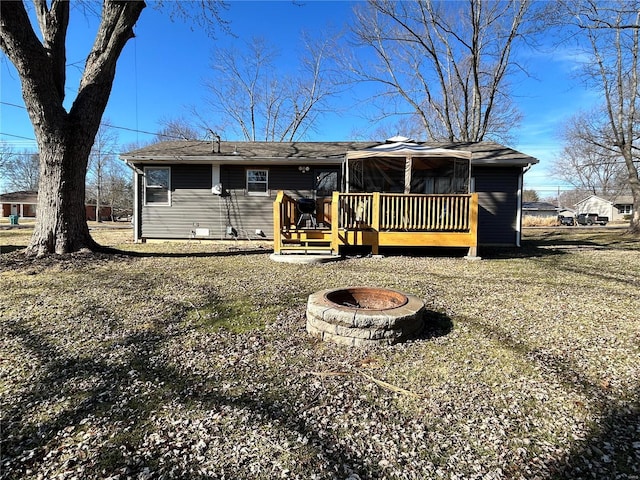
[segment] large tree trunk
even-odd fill
[[[50,5],[44,0],[33,0],[42,40],[35,34],[23,2],[0,2],[0,47],[16,68],[21,80],[23,98],[33,126],[40,152],[40,176],[37,215],[38,219],[27,253],[40,256],[51,253],[67,253],[85,249],[94,249],[98,246],[91,238],[86,221],[85,202],[85,180],[90,152],[111,92],[118,59],[127,41],[133,37],[133,28],[145,5],[143,1],[122,2],[111,0],[103,0],[101,21],[81,79],[77,96],[68,113],[64,107],[66,55],[65,43],[70,10],[69,1],[53,0]]]
[[[77,138],[72,139],[60,138],[40,146],[40,166],[41,172],[38,193],[37,221],[27,253],[33,255],[40,256],[50,253],[62,254],[87,249],[94,250],[99,246],[90,236],[85,213],[85,181],[88,155],[87,150],[91,148],[92,139],[87,138],[83,141]]]

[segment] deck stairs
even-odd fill
[[[281,240],[280,254],[301,255],[332,255],[330,235],[330,230],[324,229],[313,229],[305,228],[303,229],[292,229],[283,233]]]

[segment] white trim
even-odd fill
[[[214,186],[220,183],[221,183],[220,168],[220,164],[212,164],[212,186]]]
[[[246,192],[248,196],[270,196],[269,189],[269,168],[246,168],[245,171],[245,184]],[[265,183],[265,192],[259,191],[249,191],[249,171],[259,172],[266,172],[266,180],[263,182],[251,182],[255,184],[260,184]]]
[[[144,169],[143,192],[144,198],[144,206],[151,207],[164,207],[171,206],[172,201],[171,188],[171,166],[145,166]],[[147,171],[152,169],[159,170],[164,170],[168,171],[167,186],[167,202],[148,202],[146,193],[148,188],[154,188],[154,186],[147,185]]]
[[[139,191],[140,189],[139,183],[140,181],[140,175],[139,170],[133,168],[134,182],[134,194],[133,217],[134,243],[138,243],[140,240],[139,232],[140,232],[141,211]]]
[[[522,206],[523,181],[524,171],[521,171],[518,177],[517,203],[516,233],[516,246],[521,248],[522,214]]]

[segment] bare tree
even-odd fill
[[[528,202],[536,202],[540,201],[540,198],[536,190],[529,190],[525,189],[524,191],[523,189],[523,195],[522,197],[523,201]]]
[[[228,49],[215,51],[212,65],[213,77],[205,83],[210,95],[208,103],[212,110],[222,118],[217,125],[206,125],[209,130],[221,132],[230,129],[248,141],[293,141],[303,137],[314,126],[326,107],[327,100],[338,91],[326,66],[329,59],[330,42],[314,43],[305,40],[305,53],[299,62],[297,71],[288,75],[278,71],[276,65],[279,55],[264,39],[255,38],[242,50]]]
[[[14,150],[13,146],[3,142],[0,142],[0,179],[3,180],[5,179],[11,162],[12,162],[16,155],[15,148]],[[0,189],[7,188],[4,181],[0,181]]]
[[[3,177],[6,188],[15,191],[37,191],[39,178],[39,154],[31,151],[25,150],[21,153],[12,153],[6,161],[6,163],[3,167]]]
[[[112,218],[114,221],[117,217],[126,213],[128,215],[132,213],[134,192],[133,191],[133,184],[129,170],[123,162],[112,161],[105,166],[103,173],[102,204],[111,206]]]
[[[90,152],[111,92],[118,58],[127,42],[134,36],[133,28],[146,5],[143,1],[129,1],[103,0],[99,25],[93,45],[85,62],[77,93],[68,111],[64,106],[66,79],[66,39],[71,10],[70,2],[61,0],[34,0],[34,15],[39,31],[37,35],[23,1],[0,2],[0,48],[15,67],[21,80],[23,97],[35,134],[40,154],[40,173],[38,207],[38,221],[25,253],[38,256],[53,253],[64,253],[86,249],[97,249],[98,245],[90,236],[85,213],[85,180]],[[216,19],[219,2],[202,0],[203,7]],[[184,7],[180,2],[176,2],[179,15]],[[82,14],[79,8],[73,11]]]
[[[603,100],[602,130],[590,137],[583,138],[582,141],[622,159],[626,168],[627,182],[634,199],[633,212],[630,224],[630,232],[640,235],[640,180],[638,174],[638,138],[640,134],[639,110],[640,106],[639,60],[640,50],[640,0],[620,0],[616,2],[600,2],[593,0],[566,0],[558,4],[562,18],[569,18],[574,28],[572,38],[577,39],[591,61],[583,63],[583,71],[586,81],[601,92]]]
[[[599,110],[579,112],[567,121],[562,137],[564,146],[560,154],[556,159],[551,169],[552,174],[570,184],[580,191],[586,191],[592,194],[607,197],[619,194],[628,189],[627,183],[626,168],[619,152],[612,148],[607,122]]]
[[[133,28],[145,5],[142,1],[122,2],[105,0],[102,7],[101,22],[92,48],[87,59],[77,95],[68,112],[64,107],[66,76],[66,36],[70,15],[70,4],[66,1],[53,1],[50,6],[43,0],[33,2],[41,37],[35,33],[23,2],[1,2],[0,7],[0,47],[17,70],[22,84],[23,99],[33,125],[40,154],[40,173],[38,211],[38,220],[26,253],[38,255],[76,251],[85,248],[94,249],[98,247],[90,235],[85,216],[85,179],[89,154],[112,88],[116,62],[126,43],[133,35]]]
[[[559,191],[557,200],[559,206],[573,209],[577,203],[585,199],[585,198],[594,192],[577,188],[571,190]]]
[[[410,2],[399,2],[392,0],[369,0],[364,8],[356,8],[356,23],[354,29],[357,44],[367,48],[377,60],[373,65],[352,60],[347,63],[355,81],[368,81],[382,86],[382,91],[375,100],[381,109],[381,117],[400,115],[414,115],[419,119],[423,130],[430,139],[456,141],[480,141],[486,138],[508,140],[510,130],[519,122],[520,116],[511,99],[507,77],[520,66],[515,64],[511,54],[514,45],[525,40],[526,35],[533,31],[529,25],[531,2],[526,0],[508,2],[468,0],[464,2],[452,2],[429,0]]]
[[[104,200],[104,192],[107,172],[111,166],[115,161],[118,137],[116,132],[108,126],[109,121],[105,119],[106,123],[101,123],[96,135],[93,147],[89,159],[87,177],[87,187],[96,204],[96,221],[101,222],[100,207]]]
[[[160,121],[162,127],[156,135],[155,141],[182,140],[196,140],[205,138],[208,132],[204,131],[195,124],[183,117],[177,117],[173,118],[166,118]]]

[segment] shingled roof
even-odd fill
[[[37,191],[17,191],[15,192],[11,192],[0,195],[0,202],[5,203],[37,203],[37,199],[38,195]]]
[[[340,163],[344,159],[347,152],[368,149],[381,144],[377,142],[260,142],[170,141],[155,144],[120,155],[120,157],[129,163],[150,163],[169,162],[200,163],[207,162],[236,163],[265,161],[286,163],[289,159],[299,161],[303,160],[311,162],[315,161]],[[472,164],[481,165],[525,166],[538,163],[538,159],[494,142],[418,142],[414,145],[422,147],[467,151],[472,153]]]

